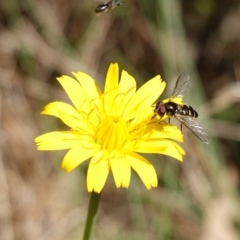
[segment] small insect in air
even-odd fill
[[[205,143],[208,144],[210,143],[208,136],[202,126],[201,127],[197,121],[198,114],[191,106],[178,104],[172,101],[172,99],[178,97],[183,98],[185,93],[188,91],[190,84],[190,78],[188,73],[186,72],[182,72],[184,73],[181,73],[176,82],[176,84],[171,97],[169,101],[165,103],[161,101],[157,102],[155,106],[153,118],[158,115],[162,117],[166,114],[167,116],[172,117],[174,116],[181,124],[181,131],[182,129],[182,124],[186,126],[195,136]]]
[[[109,2],[98,5],[95,9],[95,13],[98,15],[100,15],[105,12],[107,12],[113,9],[117,6],[121,6],[123,2],[121,1],[123,0],[113,0],[109,1]]]

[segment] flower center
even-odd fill
[[[125,122],[123,118],[119,117],[109,116],[104,119],[99,125],[96,131],[95,140],[97,143],[101,145],[103,149],[107,149],[108,151],[115,150],[121,150],[124,144],[127,140],[129,135],[127,127]]]

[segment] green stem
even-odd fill
[[[100,201],[101,193],[92,192],[89,204],[88,210],[88,214],[86,224],[85,226],[83,240],[90,240],[93,226],[96,219],[99,203]]]

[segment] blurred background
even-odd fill
[[[186,155],[183,163],[161,156],[145,156],[154,164],[159,176],[159,187],[148,192],[137,176],[133,173],[130,189],[116,189],[111,174],[103,191],[99,213],[92,239],[117,240],[125,239],[138,240],[149,239],[172,240],[240,240],[240,203],[239,198],[240,144],[240,0],[125,0],[122,6],[100,16],[94,15],[94,8],[102,2],[91,0],[0,0],[0,7],[0,185],[0,240],[70,240],[81,239],[85,222],[90,194],[86,190],[85,176],[88,162],[67,175],[60,167],[61,161],[66,151],[38,152],[33,141],[36,136],[46,132],[67,128],[57,119],[39,114],[46,104],[52,101],[70,101],[55,78],[64,74],[71,75],[71,71],[85,71],[103,86],[107,69],[111,62],[118,62],[120,66],[134,76],[140,86],[146,81],[159,74],[167,83],[167,89],[163,98],[170,96],[178,75],[183,71],[189,71],[193,84],[184,102],[191,104],[199,113],[199,122],[212,138],[212,143],[207,145],[195,138],[187,129],[183,128],[185,138],[184,147]]]

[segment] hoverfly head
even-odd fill
[[[164,102],[160,101],[162,102],[158,102],[155,107],[155,113],[161,117],[163,117],[166,112],[166,108]]]

